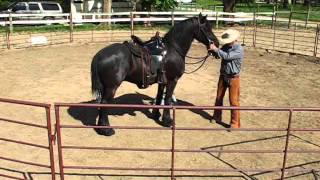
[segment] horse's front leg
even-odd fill
[[[165,105],[172,105],[174,104],[172,100],[172,96],[177,83],[177,80],[172,80],[174,81],[168,81],[166,88],[165,103]],[[169,127],[172,125],[172,120],[170,114],[170,110],[168,109],[164,109],[163,113],[162,120],[164,126]]]
[[[160,105],[163,98],[164,91],[164,87],[166,87],[162,84],[158,84],[158,89],[156,99],[155,105]],[[161,115],[160,110],[158,109],[154,109],[153,108],[152,113],[154,120],[159,121],[159,119]]]

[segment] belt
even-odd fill
[[[241,76],[238,74],[232,75],[228,75],[222,74],[220,76],[228,78],[238,78]]]

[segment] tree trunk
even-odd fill
[[[305,6],[309,6],[310,2],[310,0],[304,0],[304,4]]]
[[[236,1],[234,0],[223,0],[223,11],[226,12],[234,12],[234,9]]]
[[[112,0],[104,0],[103,3],[103,13],[111,13],[111,10]]]
[[[288,0],[283,0],[283,7],[284,9],[288,9]]]

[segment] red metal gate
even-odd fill
[[[273,108],[251,107],[224,107],[202,106],[161,106],[139,105],[116,105],[82,104],[60,103],[55,103],[55,110],[57,125],[57,133],[59,160],[61,179],[64,180],[64,169],[86,169],[105,170],[152,171],[166,171],[171,172],[171,179],[175,179],[175,172],[179,171],[190,172],[240,172],[259,172],[268,171],[281,172],[281,176],[280,179],[284,179],[285,172],[289,171],[286,167],[287,157],[288,153],[315,153],[320,154],[320,150],[289,150],[288,148],[290,133],[294,131],[305,132],[315,131],[319,132],[320,128],[291,128],[292,113],[298,111],[320,111],[320,108]],[[227,129],[221,128],[204,128],[182,127],[176,127],[175,118],[177,110],[197,110],[208,110],[221,109],[223,110],[238,109],[242,111],[275,111],[288,112],[288,123],[286,128],[245,128],[233,129],[230,131],[269,131],[286,132],[286,137],[284,149],[274,150],[267,150],[263,149],[257,150],[221,150],[199,149],[177,149],[175,143],[175,131],[224,131]],[[171,109],[173,116],[173,124],[172,128],[156,127],[120,126],[93,126],[71,125],[62,124],[60,117],[60,107],[87,107],[114,108],[137,109]],[[124,129],[155,130],[168,130],[172,132],[171,139],[171,148],[163,149],[157,148],[139,148],[117,147],[101,147],[79,146],[73,146],[63,145],[61,139],[62,134],[61,130],[66,128],[105,128]],[[91,150],[126,151],[164,152],[171,153],[171,166],[167,168],[152,168],[130,167],[116,167],[86,166],[64,165],[63,153],[63,149]],[[208,169],[199,169],[175,168],[175,152],[188,152],[192,153],[201,152],[236,153],[272,153],[283,154],[282,167],[271,169],[221,169],[214,168]],[[302,172],[314,172],[314,169],[306,169]],[[292,171],[297,171],[301,172],[301,170],[289,170]]]
[[[51,105],[50,104],[46,104],[33,102],[21,101],[17,100],[5,99],[0,98],[0,102],[3,103],[7,103],[19,105],[28,106],[39,107],[44,109],[46,113],[46,125],[25,122],[21,120],[16,120],[1,118],[0,116],[0,121],[27,126],[27,127],[31,128],[47,129],[47,134],[44,134],[44,138],[47,137],[48,141],[48,146],[41,145],[25,141],[21,141],[12,139],[4,138],[0,137],[0,140],[12,143],[20,144],[25,146],[29,146],[48,150],[49,154],[48,158],[50,158],[50,165],[37,163],[28,161],[26,161],[19,159],[15,159],[7,157],[0,155],[0,159],[7,161],[19,163],[29,165],[45,168],[47,168],[51,169],[51,174],[52,180],[55,180],[55,168],[54,164],[53,145],[54,136],[52,135],[51,126],[50,109]],[[11,175],[0,174],[0,176],[12,179],[25,179],[25,178],[10,176]]]

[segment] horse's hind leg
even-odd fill
[[[156,99],[156,103],[155,103],[156,105],[160,105],[163,97],[164,89],[165,86],[162,84],[158,84],[158,89]],[[160,111],[159,109],[154,109],[153,108],[152,113],[154,120],[158,121],[160,117],[161,116]]]
[[[172,97],[173,93],[177,83],[177,80],[172,80],[174,81],[168,81],[168,83],[166,87],[165,104],[166,105],[171,105],[173,104]],[[163,113],[162,120],[164,126],[169,127],[172,125],[172,120],[170,116],[170,110],[168,109],[164,109]]]
[[[111,103],[115,94],[115,92],[117,88],[106,88],[103,93],[102,99],[100,103],[100,104],[104,104]],[[100,108],[99,113],[98,126],[110,126],[109,120],[108,117],[108,109],[104,108]],[[101,135],[110,136],[114,134],[116,134],[115,133],[114,129],[110,128],[98,128],[97,127],[96,132]]]

